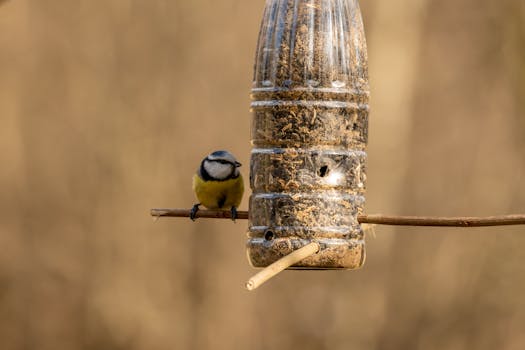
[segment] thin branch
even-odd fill
[[[151,209],[151,216],[156,218],[161,217],[190,217],[190,209]],[[202,218],[225,219],[231,219],[231,210],[224,211],[220,210],[207,210],[201,209],[196,213],[195,218]],[[237,219],[248,219],[248,211],[237,211]]]
[[[494,226],[517,225],[525,225],[525,214],[478,217],[437,217],[415,216],[396,216],[388,215],[374,214],[372,215],[362,215],[358,216],[359,223],[371,223],[379,225],[417,226],[453,227],[477,227]]]
[[[253,276],[246,284],[246,288],[251,291],[257,288],[268,280],[284,270],[289,267],[312,255],[316,253],[320,250],[320,245],[316,242],[312,242],[302,247],[283,257],[265,268],[260,272]]]
[[[516,225],[525,225],[525,214],[479,217],[435,217],[413,216],[399,216],[375,214],[369,215],[358,215],[358,221],[362,224],[392,225],[403,226],[424,226],[447,227],[476,227],[493,226]],[[156,218],[163,217],[190,217],[190,209],[151,209],[151,216]],[[196,218],[232,219],[230,211],[211,210],[198,210]],[[248,211],[237,211],[237,219],[248,219]]]

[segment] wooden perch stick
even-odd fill
[[[358,216],[359,223],[364,224],[411,226],[470,227],[496,226],[513,225],[525,225],[525,214],[495,216],[483,217],[434,217],[412,216],[399,216],[376,214],[368,215],[364,214]],[[190,217],[190,209],[151,209],[151,216],[156,217]],[[230,211],[211,210],[198,210],[196,217],[200,218],[232,219]],[[238,211],[237,219],[248,219],[248,211]]]
[[[372,223],[380,225],[422,226],[433,226],[464,227],[476,227],[493,226],[516,225],[525,225],[525,214],[508,215],[481,217],[436,217],[414,216],[398,216],[375,214],[373,215],[362,215],[358,216],[359,223]]]
[[[313,242],[306,245],[301,248],[296,250],[280,259],[268,266],[248,280],[246,284],[246,288],[251,291],[257,288],[268,280],[284,270],[289,267],[314,254],[318,252],[320,248],[320,246],[317,242]]]
[[[189,218],[191,210],[189,209],[151,209],[151,217],[185,217]],[[204,218],[227,219],[231,219],[231,211],[227,210],[226,211],[218,210],[209,210],[199,209],[194,218]],[[248,211],[237,211],[237,219],[248,219]]]

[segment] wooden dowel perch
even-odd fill
[[[190,217],[190,209],[151,209],[151,217]],[[231,211],[213,210],[208,210],[200,209],[196,214],[195,218],[203,218],[226,219],[231,219]],[[237,211],[237,219],[248,219],[248,211]]]
[[[365,224],[389,225],[406,226],[424,226],[447,227],[476,227],[493,226],[516,225],[525,225],[525,214],[506,215],[482,217],[437,217],[415,216],[398,216],[377,214],[365,215],[358,215],[358,223]],[[151,216],[156,218],[161,217],[190,217],[190,209],[151,209]],[[196,217],[200,218],[232,219],[230,211],[211,210],[198,210]],[[237,211],[237,219],[248,219],[248,211]]]
[[[320,246],[317,242],[313,242],[306,245],[301,248],[296,250],[280,259],[268,266],[248,280],[246,284],[246,288],[251,291],[257,288],[268,280],[289,267],[314,254],[318,252],[320,248]]]

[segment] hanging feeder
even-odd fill
[[[363,232],[357,218],[363,209],[366,177],[365,173],[369,93],[366,43],[358,0],[267,0],[261,26],[256,55],[251,107],[252,111],[252,150],[250,166],[250,182],[251,190],[247,249],[250,262],[254,267],[264,267],[312,242],[319,243],[319,251],[290,267],[308,269],[354,269],[364,265],[365,247]]]
[[[362,266],[365,259],[364,233],[361,224],[474,227],[525,224],[525,214],[480,217],[435,217],[372,215],[363,214],[366,173],[366,149],[368,128],[368,106],[369,94],[366,45],[358,0],[267,0],[257,48],[252,96],[252,152],[250,166],[250,184],[252,191],[248,212],[239,211],[236,219],[249,219],[247,250],[249,261],[255,267],[267,267],[247,281],[246,287],[251,291],[284,269],[354,269]],[[185,209],[151,209],[152,217],[190,217],[192,211]],[[196,217],[219,218],[231,218],[231,211],[200,210]]]

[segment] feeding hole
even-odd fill
[[[325,166],[321,166],[319,170],[319,175],[320,177],[324,177],[329,174],[329,169],[327,165],[323,165]]]
[[[274,232],[270,230],[267,230],[264,235],[265,240],[269,241],[273,240],[274,236]]]

